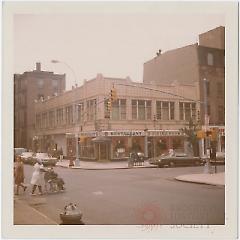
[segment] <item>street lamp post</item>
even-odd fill
[[[80,166],[79,151],[78,141],[78,137],[77,128],[75,132],[76,148],[76,153],[75,166]],[[67,66],[71,71],[74,77],[75,87],[77,86],[77,79],[76,74],[72,67],[68,64],[65,62],[57,60],[51,60],[51,62],[55,64],[60,63],[61,63]],[[75,111],[75,124],[77,124],[77,119],[76,108]]]

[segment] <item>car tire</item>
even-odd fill
[[[175,167],[175,163],[171,161],[168,166],[171,167]]]

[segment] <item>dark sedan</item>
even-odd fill
[[[198,157],[191,156],[185,153],[173,153],[175,152],[171,153],[165,154],[155,158],[150,159],[149,162],[151,164],[157,165],[159,167],[163,167],[168,166],[166,167],[183,166],[193,166],[191,165],[199,166],[204,164],[204,161],[202,160]]]

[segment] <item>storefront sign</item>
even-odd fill
[[[109,137],[114,136],[145,136],[145,132],[143,131],[104,131],[100,133],[104,136],[111,136]]]
[[[178,130],[150,130],[148,131],[147,132],[147,136],[153,137],[154,136],[182,136],[186,135],[182,132]]]

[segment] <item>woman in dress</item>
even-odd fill
[[[24,179],[24,171],[23,162],[21,161],[21,157],[17,156],[16,159],[14,166],[14,178],[16,186],[17,186],[16,195],[19,195],[19,188],[21,185],[22,189],[23,187],[24,193],[27,187],[23,185]]]
[[[42,195],[43,193],[42,191],[43,177],[44,168],[41,160],[39,159],[38,159],[34,166],[34,171],[32,175],[31,184],[33,185],[32,190],[31,196],[32,195],[36,195],[35,192],[36,188],[38,187],[39,194]]]

